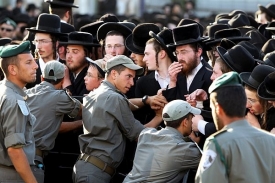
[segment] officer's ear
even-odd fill
[[[118,74],[116,70],[111,70],[111,76],[114,81],[116,79]]]
[[[225,114],[223,108],[219,105],[220,104],[216,102],[214,103],[215,107],[215,111],[217,115],[221,116]]]

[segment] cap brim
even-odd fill
[[[93,46],[97,47],[100,45],[93,43],[84,43],[80,41],[69,41],[67,42],[60,42],[60,44],[65,45],[76,45],[91,46],[92,47]]]
[[[201,110],[197,108],[191,106],[190,114],[191,112],[193,115],[197,115],[201,114]]]
[[[44,33],[51,34],[59,36],[68,36],[66,35],[68,34],[64,33],[59,32],[61,33],[55,32],[54,32],[42,30],[29,28],[26,28],[26,30],[30,31],[28,32],[39,33]]]
[[[95,61],[94,61],[88,57],[85,57],[86,61],[88,61],[90,63],[95,65],[100,74],[104,77],[105,75],[105,71],[104,71],[102,67],[101,69],[101,66]]]
[[[202,37],[199,39],[191,39],[183,41],[179,41],[171,44],[165,45],[170,48],[170,47],[173,48],[177,46],[189,44],[202,42],[204,40],[208,38],[209,37]]]
[[[135,70],[136,71],[136,75],[142,75],[144,71],[145,70],[141,67],[133,63],[134,64],[121,64],[128,68],[132,70]]]
[[[261,83],[257,91],[258,96],[261,98],[265,100],[275,101],[275,95],[270,94],[266,91],[266,87],[264,83],[265,82]]]
[[[250,37],[246,37],[240,36],[242,37],[224,37],[227,39],[234,42],[234,41],[238,42],[243,41],[247,41],[252,39]],[[207,41],[205,43],[206,46],[210,46],[212,44],[220,43],[223,38],[218,38],[220,39],[215,39]]]

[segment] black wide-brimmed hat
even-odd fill
[[[275,4],[269,4],[265,7],[261,5],[258,5],[259,9],[263,12],[264,12],[268,15],[273,18],[275,18]]]
[[[97,44],[93,43],[93,35],[89,33],[84,32],[74,31],[75,32],[71,32],[68,36],[68,41],[66,42],[60,42],[61,44],[66,45],[79,45],[88,46],[90,47],[97,46]]]
[[[27,29],[28,31],[36,33],[46,33],[56,35],[65,35],[65,34],[61,32],[61,22],[59,16],[52,14],[43,13],[39,15],[36,27],[34,29],[28,28]]]
[[[99,27],[105,23],[102,21],[95,21],[97,22],[93,22],[85,25],[80,28],[80,31],[83,32],[87,32],[93,35],[94,40],[93,42],[99,45],[97,46],[101,46],[100,45],[97,39],[97,32]]]
[[[252,30],[246,33],[245,36],[247,36],[251,38],[251,40],[249,42],[256,46],[260,51],[263,45],[264,45],[267,40],[257,29],[253,29],[255,30]]]
[[[173,40],[175,42],[166,46],[171,47],[175,47],[177,46],[189,44],[202,42],[202,41],[206,39],[205,37],[201,37],[199,27],[197,23],[191,23],[193,24],[189,24],[177,27],[172,30]]]
[[[213,39],[206,42],[205,43],[206,46],[209,46],[218,43],[224,38],[226,38],[236,43],[242,41],[246,40],[250,40],[251,38],[247,36],[242,36],[240,30],[235,28],[230,28],[228,29],[223,29],[215,32],[214,35]]]
[[[226,38],[223,38],[220,42],[220,46],[227,50],[228,50],[235,46],[236,44],[230,40]]]
[[[268,100],[274,101],[275,99],[275,72],[273,72],[269,74],[260,85],[257,91],[258,96],[263,99]]]
[[[103,24],[98,28],[97,35],[97,41],[104,40],[108,32],[112,31],[116,31],[121,33],[124,37],[125,38],[126,38],[131,34],[133,29],[135,28],[135,24],[134,24],[130,22],[108,22]]]
[[[262,60],[264,56],[264,53],[260,50],[254,45],[251,43],[247,41],[242,41],[240,42],[236,45],[240,45],[244,47],[254,58],[255,59],[257,59]]]
[[[250,22],[247,16],[248,15],[242,14],[238,14],[236,15],[230,19],[228,23],[231,26],[229,27],[236,28],[246,26],[250,26]]]
[[[246,72],[252,72],[256,64],[255,64],[257,60],[254,60],[253,56],[243,47],[239,45],[237,45],[228,50],[228,51],[225,49],[219,46],[217,47],[217,51],[221,59],[234,71],[239,72],[237,73]]]
[[[74,5],[74,0],[46,0],[44,1],[48,3],[52,6],[61,7],[71,7],[76,8],[80,7],[78,5]]]
[[[155,24],[151,23],[143,23],[141,24],[140,24],[133,29],[132,34],[129,35],[125,40],[125,45],[128,50],[134,53],[144,55],[145,45],[146,47],[146,42],[151,38],[149,34],[150,30],[151,31],[157,34],[158,33],[160,32],[160,28]]]
[[[169,29],[165,27],[164,27],[162,31],[157,34],[153,33],[155,32],[150,31],[149,34],[152,37],[157,41],[166,52],[171,60],[173,63],[173,61],[177,61],[177,59],[173,54],[172,50],[167,47],[166,45],[167,45],[173,42],[173,40],[172,31]]]
[[[263,58],[264,64],[271,66],[275,68],[275,51],[273,51],[265,55],[264,60]]]
[[[275,39],[270,39],[263,45],[262,49],[261,49],[264,54],[270,53],[271,52],[275,50]]]
[[[272,67],[267,65],[257,65],[253,70],[252,72],[244,72],[240,73],[240,76],[243,82],[247,85],[257,90],[259,86],[264,80],[267,75],[273,72],[275,72],[275,68]]]
[[[61,22],[61,32],[67,34],[63,36],[60,36],[58,37],[59,43],[62,42],[67,42],[68,40],[68,34],[75,31],[75,29],[73,25],[63,22]]]
[[[5,37],[7,38],[0,38],[0,46],[4,46],[10,43],[11,43],[12,39]]]
[[[195,23],[197,23],[199,27],[200,31],[200,35],[203,36],[204,31],[204,27],[199,23],[191,19],[180,19],[182,20],[178,23],[177,27],[190,24]]]
[[[275,34],[275,21],[271,21],[273,22],[268,23],[266,27],[264,28],[267,30],[273,35]]]

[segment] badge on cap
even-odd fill
[[[213,163],[217,155],[215,151],[214,153],[214,151],[209,149],[210,150],[206,150],[203,154],[203,158],[202,156],[203,162],[203,166],[202,164],[203,170],[203,171],[210,167]]]

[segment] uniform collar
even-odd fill
[[[46,81],[43,81],[39,84],[49,86],[50,88],[55,89],[54,85]]]
[[[12,89],[13,91],[17,93],[21,96],[25,98],[27,96],[25,92],[22,90],[24,89],[22,89],[15,84],[9,81],[5,78],[6,79],[2,80],[2,84],[3,84],[8,87]]]
[[[249,126],[248,122],[246,122],[248,121],[244,119],[242,120],[238,120],[233,122],[229,124],[224,127],[225,128],[227,129],[232,128],[243,126]]]

